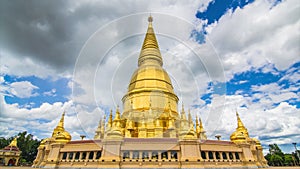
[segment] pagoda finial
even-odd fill
[[[115,120],[120,120],[120,114],[119,105],[117,105],[116,116],[115,115]]]
[[[237,111],[236,112],[237,120],[238,124],[238,128],[245,128],[245,127],[241,120]]]
[[[64,121],[65,111],[63,111],[61,118],[58,124],[55,129],[54,129],[52,134],[52,138],[56,138],[54,139],[59,142],[64,142],[64,143],[69,141],[71,140],[71,136],[64,128]]]
[[[199,123],[200,131],[204,131],[204,130],[201,118],[199,116]]]
[[[237,122],[237,126],[236,131],[232,133],[230,137],[231,141],[239,143],[240,142],[245,142],[248,137],[249,139],[249,135],[247,129],[242,122],[237,111],[236,110]]]
[[[112,127],[112,108],[110,111],[108,122],[108,127]]]
[[[148,22],[153,22],[153,17],[151,16],[151,12],[148,18]]]
[[[196,120],[195,118],[196,122],[196,127],[200,126],[199,125],[198,116],[196,113]]]
[[[64,130],[64,121],[65,111],[63,111],[61,118],[56,128],[58,129],[59,128]]]
[[[182,106],[181,117],[182,120],[186,120],[186,116],[184,108],[184,104],[182,102]]]
[[[12,142],[8,145],[12,147],[17,147],[17,137],[16,137],[11,141]]]
[[[188,111],[188,121],[190,128],[192,128],[194,131],[194,126],[191,113],[189,108]]]
[[[191,125],[192,122],[192,117],[190,111],[190,109],[188,109],[188,120]]]
[[[152,24],[153,20],[153,18],[150,13],[150,15],[148,18],[148,27],[147,32],[145,36],[143,44],[139,58],[138,62],[138,66],[145,65],[157,65],[162,66],[163,64],[162,58],[156,38]]]
[[[206,133],[203,126],[201,118],[199,116],[199,138],[202,140],[206,140],[207,138],[206,134],[204,133]]]

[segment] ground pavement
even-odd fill
[[[3,168],[4,169],[33,169],[35,168],[27,167],[5,167],[7,166],[3,167],[5,166],[0,166],[1,169]],[[296,167],[270,167],[266,169],[300,169],[300,166]]]

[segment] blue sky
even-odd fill
[[[12,95],[7,92],[8,95],[5,96],[5,99],[6,103],[11,104],[17,103],[20,107],[24,107],[28,106],[28,103],[30,103],[30,107],[28,108],[33,108],[40,107],[42,103],[46,102],[52,104],[56,102],[67,102],[71,93],[71,89],[69,88],[68,83],[71,79],[63,78],[62,78],[54,80],[50,78],[48,78],[44,79],[33,76],[27,76],[19,77],[7,75],[4,76],[4,81],[5,81],[4,85],[6,84],[8,85],[17,82],[23,81],[27,81],[31,83],[33,85],[38,87],[32,90],[33,96],[29,97],[23,98],[17,95]]]
[[[127,9],[121,9],[116,5],[111,5],[100,2],[93,4],[81,1],[76,5],[68,1],[61,3],[29,1],[26,7],[22,1],[2,2],[1,6],[7,6],[1,21],[2,29],[0,70],[1,96],[1,114],[0,136],[9,137],[26,130],[40,138],[49,137],[63,110],[67,112],[66,126],[75,140],[83,133],[92,138],[99,118],[113,109],[125,93],[131,75],[136,67],[136,60],[147,24],[145,19],[150,11],[154,18],[154,26],[164,59],[165,68],[172,76],[176,91],[179,91],[187,108],[204,119],[210,138],[214,140],[214,134],[221,133],[224,139],[229,139],[230,134],[236,129],[234,113],[238,110],[251,136],[259,138],[264,146],[276,142],[287,152],[294,151],[291,143],[300,139],[299,131],[300,127],[300,106],[299,91],[300,78],[299,27],[300,21],[297,15],[300,5],[295,1],[236,1],[193,1],[183,4],[179,1],[171,2],[138,2]],[[214,129],[210,125],[209,112],[224,112],[219,120],[213,119],[221,127]],[[199,48],[201,52],[197,57],[192,56],[190,49]],[[139,35],[129,35],[128,30],[138,31]],[[159,22],[159,18],[168,18],[169,22]],[[167,38],[177,34],[183,39]],[[176,22],[185,23],[169,29]],[[181,44],[192,44],[189,50]],[[99,61],[102,54],[106,57],[104,62]],[[163,28],[167,28],[170,34],[166,34]],[[125,40],[119,37],[133,37]],[[191,72],[191,75],[183,72]],[[133,25],[127,24],[132,21]],[[203,70],[200,65],[204,65]]]

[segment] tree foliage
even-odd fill
[[[21,152],[22,150],[20,161],[26,163],[32,163],[35,158],[37,154],[37,149],[40,143],[40,140],[34,138],[32,134],[29,134],[25,131],[20,133],[17,136],[11,137],[7,139],[2,137],[1,139],[0,137],[0,148],[4,148],[5,146],[9,145],[13,138],[18,137],[17,141],[17,145],[20,150]]]
[[[295,154],[296,153],[288,154],[284,154],[281,150],[277,144],[270,144],[269,147],[269,152],[265,157],[268,162],[268,165],[273,166],[292,166],[297,165],[299,164],[299,160]]]

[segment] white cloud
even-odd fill
[[[253,86],[253,90],[258,92],[251,97],[246,95],[225,96],[214,94],[211,104],[203,106],[203,100],[198,99],[201,95],[207,92],[207,82],[224,81],[230,80],[234,74],[265,66],[263,72],[274,71],[274,69],[264,65],[273,65],[278,69],[283,70],[299,60],[299,27],[300,23],[298,15],[299,5],[295,0],[281,2],[271,9],[272,4],[268,1],[256,1],[233,13],[230,11],[218,21],[207,27],[207,43],[199,45],[190,38],[191,30],[201,28],[205,21],[197,21],[195,17],[196,10],[205,11],[210,1],[199,2],[195,1],[184,2],[180,1],[155,1],[150,3],[143,1],[136,3],[127,2],[121,5],[99,1],[80,1],[67,5],[68,13],[67,18],[74,21],[66,23],[57,16],[58,22],[53,28],[59,27],[57,35],[65,35],[69,38],[57,37],[62,43],[54,42],[55,49],[50,51],[62,52],[53,54],[57,60],[46,57],[37,52],[34,56],[29,55],[25,57],[8,49],[1,53],[1,73],[19,76],[37,76],[42,78],[59,76],[70,77],[74,69],[74,79],[67,84],[73,87],[73,95],[69,97],[71,101],[63,103],[58,102],[53,104],[44,103],[40,107],[29,109],[19,108],[17,104],[7,104],[1,97],[1,123],[0,128],[4,136],[11,136],[22,130],[31,130],[36,131],[39,138],[49,137],[52,130],[57,124],[62,112],[66,110],[65,126],[75,139],[85,132],[88,136],[92,137],[100,117],[105,112],[98,107],[108,107],[113,108],[117,104],[121,104],[121,98],[125,93],[131,75],[137,65],[137,59],[147,26],[146,19],[150,10],[154,18],[154,27],[164,60],[164,68],[169,72],[176,92],[187,107],[193,104],[201,107],[192,111],[201,115],[210,138],[214,139],[214,134],[221,133],[224,139],[229,139],[230,134],[236,129],[235,109],[239,110],[241,117],[249,131],[250,135],[266,137],[265,144],[277,140],[271,136],[282,137],[279,143],[287,143],[293,139],[299,140],[299,136],[288,136],[299,132],[299,109],[283,101],[297,98],[295,92],[300,87],[295,84],[284,90],[277,84],[270,84],[258,86]],[[24,97],[30,97],[34,92],[35,87],[29,85],[29,89],[14,89],[15,94]],[[298,82],[299,73],[290,72],[282,80],[288,80],[294,84]],[[78,51],[89,36],[90,38],[85,45],[76,59]],[[39,26],[39,31],[50,31],[49,27]],[[45,94],[55,94],[54,90]],[[46,36],[47,43],[51,36]],[[25,58],[20,63],[20,57]],[[252,101],[260,98],[259,102]],[[73,70],[73,63],[77,60]],[[7,126],[14,126],[13,130]],[[274,106],[275,102],[280,104]]]
[[[33,91],[36,89],[38,89],[39,88],[31,83],[32,82],[26,81],[20,81],[18,82],[14,82],[9,85],[10,87],[10,93],[15,96],[21,98],[27,98],[38,95],[39,94]]]
[[[230,134],[234,132],[237,126],[237,122],[235,113],[236,109],[239,113],[239,114],[251,137],[258,137],[265,145],[274,143],[283,144],[288,144],[295,140],[299,140],[300,136],[298,132],[300,124],[300,110],[286,102],[281,102],[279,105],[267,108],[265,107],[264,102],[257,102],[255,103],[251,102],[251,98],[240,95],[222,96],[217,95],[213,97],[212,103],[205,107],[199,108],[192,110],[192,112],[200,114],[201,117],[204,123],[204,127],[207,131],[208,136],[213,140],[215,135],[221,133],[223,139],[228,140],[230,135]]]
[[[252,86],[252,91],[255,92],[260,92],[255,94],[254,95],[253,99],[261,99],[265,101],[268,100],[269,104],[271,104],[270,107],[273,104],[278,103],[292,99],[296,99],[298,98],[297,94],[293,91],[293,88],[290,88],[284,89],[276,83],[269,83],[271,84],[261,85],[256,85]]]
[[[0,76],[0,84],[4,83],[5,81],[4,77],[2,76]]]
[[[53,96],[51,97],[56,96],[56,89],[54,88],[49,91],[44,92],[43,95],[48,96]]]
[[[90,138],[92,138],[98,122],[100,118],[104,114],[102,110],[97,108],[88,113],[87,108],[79,105],[75,107],[72,101],[69,101],[64,103],[58,102],[51,104],[47,103],[43,103],[40,107],[28,109],[24,108],[20,108],[18,104],[7,104],[2,95],[0,99],[1,111],[1,120],[0,127],[1,131],[0,136],[3,137],[9,137],[17,134],[18,132],[27,131],[31,132],[40,139],[50,137],[53,130],[58,123],[62,114],[62,112],[66,111],[65,120],[65,127],[67,131],[71,133],[75,133],[86,134]],[[76,135],[72,135],[73,139],[79,139],[79,135],[75,134]]]
[[[252,68],[258,68],[270,63],[274,64],[277,69],[283,70],[289,67],[293,64],[299,61],[299,55],[300,51],[299,44],[300,30],[299,32],[300,20],[298,16],[300,4],[295,0],[288,1],[284,1],[272,8],[273,3],[266,1],[256,1],[244,7],[243,9],[237,8],[233,13],[230,11],[221,17],[219,21],[208,28],[209,30],[207,37],[215,47],[223,61],[225,73],[229,80],[232,78],[233,74],[243,72],[251,69]]]

